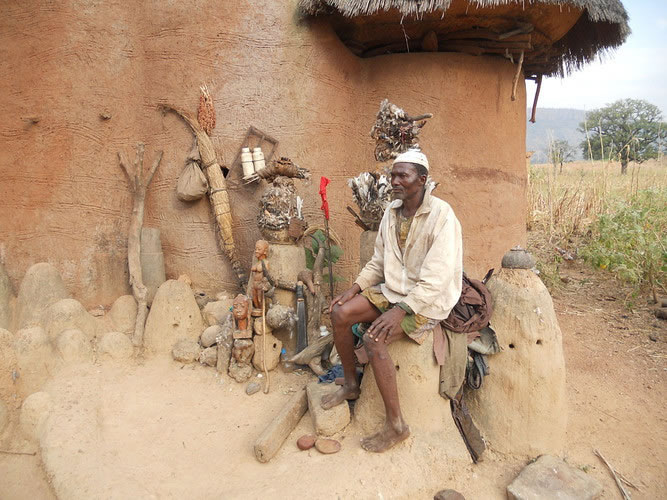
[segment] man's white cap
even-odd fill
[[[426,155],[417,149],[410,149],[396,157],[391,165],[398,163],[411,163],[421,165],[425,167],[428,172],[429,168],[429,163]]]

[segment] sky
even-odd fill
[[[629,22],[632,32],[625,43],[614,52],[603,57],[601,61],[592,62],[563,79],[556,77],[544,78],[537,107],[560,108],[571,108],[592,110],[623,98],[644,99],[658,106],[667,120],[667,0],[622,0],[630,18]],[[527,81],[527,105],[532,106],[535,87],[533,82]]]

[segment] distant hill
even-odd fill
[[[577,109],[553,108],[537,108],[536,123],[530,123],[528,120],[531,114],[531,109],[527,109],[526,146],[526,151],[535,151],[531,159],[531,163],[544,163],[548,162],[547,152],[550,138],[566,140],[575,148],[576,159],[582,159],[582,154],[579,145],[585,136],[576,129],[584,119],[586,111]]]

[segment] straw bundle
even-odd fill
[[[248,281],[239,259],[233,236],[231,209],[225,179],[222,173],[212,141],[202,126],[188,112],[169,105],[161,105],[164,110],[176,112],[191,128],[196,137],[200,155],[202,168],[207,178],[210,187],[209,194],[210,201],[218,228],[218,235],[223,251],[230,261],[239,281],[242,286]]]
[[[199,102],[197,118],[199,123],[206,133],[206,134],[210,136],[212,131],[215,127],[216,123],[216,116],[212,98],[206,85],[200,86],[201,93]]]

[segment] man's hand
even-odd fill
[[[407,313],[399,307],[393,307],[382,314],[371,324],[366,333],[374,342],[387,342],[388,338],[396,331],[400,330],[400,323]]]
[[[360,286],[355,282],[349,289],[335,297],[332,301],[330,305],[329,312],[331,313],[335,305],[342,305],[348,301],[361,292]]]

